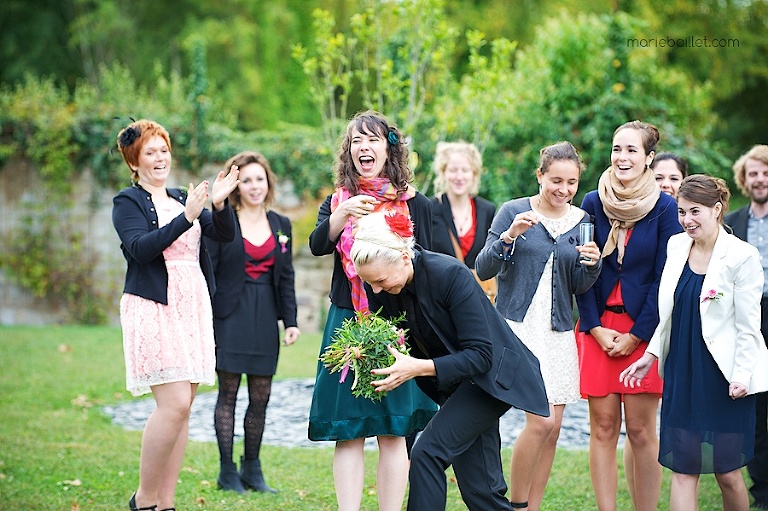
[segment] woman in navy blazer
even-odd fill
[[[212,243],[211,253],[218,289],[213,297],[214,327],[216,338],[216,367],[219,383],[219,392],[214,414],[214,421],[220,456],[219,488],[242,493],[247,488],[263,492],[276,493],[264,480],[259,457],[272,381],[277,365],[279,350],[278,320],[282,320],[285,328],[284,345],[289,346],[296,341],[300,333],[297,325],[291,235],[291,224],[288,218],[268,209],[274,199],[276,178],[266,158],[258,152],[246,151],[231,157],[224,167],[237,166],[240,170],[240,183],[230,196],[230,201],[237,213],[235,240],[227,244]],[[249,402],[244,418],[244,450],[239,475],[233,459],[233,447],[235,407],[242,374],[247,374]]]
[[[543,416],[549,415],[549,406],[537,359],[509,328],[504,318],[485,297],[482,289],[465,266],[454,258],[414,247],[412,225],[398,213],[391,215],[377,212],[360,219],[351,254],[358,273],[366,282],[371,310],[382,308],[384,317],[397,318],[404,312],[410,356],[389,348],[396,361],[389,367],[372,371],[383,378],[372,383],[380,391],[390,391],[412,379],[441,407],[416,441],[411,452],[410,487],[407,510],[412,511],[433,511],[446,508],[446,469],[452,464],[465,505],[471,510],[511,510],[500,457],[499,418],[513,406]]]
[[[209,182],[204,181],[184,192],[166,186],[172,163],[169,133],[155,121],[139,120],[131,123],[119,133],[117,146],[130,170],[133,186],[121,190],[113,199],[112,221],[119,237],[127,265],[124,292],[120,302],[120,313],[126,369],[127,388],[135,395],[152,392],[157,406],[147,421],[142,438],[139,473],[139,487],[129,501],[130,510],[169,511],[174,509],[175,490],[188,436],[189,414],[198,385],[214,383],[214,341],[210,295],[213,280],[203,235],[222,242],[232,241],[234,231],[234,214],[226,202],[228,194],[237,186],[238,170],[233,167],[219,173],[210,190],[213,213],[203,207],[209,196]]]
[[[432,238],[431,250],[460,258],[470,269],[474,269],[476,257],[484,246],[485,238],[492,222],[496,209],[493,203],[477,195],[482,172],[482,158],[476,147],[466,142],[438,142],[433,168],[435,173],[435,196],[432,200],[434,204]],[[457,254],[456,249],[457,244],[462,254]]]
[[[669,239],[667,258],[659,288],[659,324],[643,356],[621,374],[621,380],[632,388],[647,376],[654,361],[658,360],[658,373],[665,379],[661,415],[659,463],[673,471],[670,498],[671,511],[696,509],[699,474],[714,473],[722,492],[723,510],[749,509],[749,499],[740,469],[753,457],[755,417],[754,394],[768,390],[768,352],[760,332],[763,273],[758,249],[724,231],[722,222],[730,194],[724,180],[702,175],[685,178],[679,190],[679,219],[686,231]]]
[[[615,511],[618,479],[616,452],[622,421],[622,405],[627,434],[632,450],[625,450],[624,465],[630,494],[637,511],[655,510],[660,493],[661,469],[656,460],[658,441],[656,433],[656,417],[662,386],[660,378],[650,378],[639,388],[628,389],[618,381],[619,374],[628,365],[641,356],[658,323],[657,294],[669,237],[681,231],[676,214],[676,203],[671,196],[661,193],[650,167],[659,138],[658,129],[648,124],[634,120],[617,128],[613,136],[610,167],[602,174],[596,191],[588,192],[580,208],[594,217],[596,242],[603,252],[602,273],[589,291],[576,296],[579,313],[577,344],[579,350],[581,394],[589,400],[590,420],[590,468],[593,488],[599,511]]]

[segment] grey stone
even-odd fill
[[[266,423],[263,440],[264,444],[278,446],[329,447],[333,442],[314,442],[307,439],[308,417],[311,401],[314,378],[278,380],[273,382],[271,397],[267,410]],[[588,447],[589,437],[588,407],[585,399],[565,407],[558,447],[572,449],[584,449]],[[216,441],[213,423],[213,412],[218,394],[214,391],[198,393],[193,404],[190,420],[190,440],[212,442]],[[155,405],[154,399],[150,397],[104,407],[104,412],[112,418],[113,423],[130,430],[142,430]],[[511,447],[525,424],[525,413],[519,410],[512,409],[500,419],[500,429],[503,447]],[[243,418],[248,402],[247,389],[244,384],[240,389],[236,405],[235,430],[236,440],[243,437]],[[375,448],[375,439],[367,439],[366,447]],[[622,429],[619,445],[623,445],[624,433]]]

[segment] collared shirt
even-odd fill
[[[760,256],[760,260],[764,275],[763,296],[768,296],[768,215],[761,218],[755,217],[750,207],[747,229],[747,241],[758,249]]]

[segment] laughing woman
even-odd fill
[[[573,326],[573,295],[587,290],[600,275],[601,261],[597,245],[593,242],[582,244],[579,238],[579,223],[591,221],[586,213],[570,203],[577,191],[582,165],[579,155],[569,142],[560,142],[541,149],[539,165],[535,172],[540,191],[537,195],[513,200],[503,204],[494,220],[482,251],[476,260],[479,278],[499,277],[499,298],[496,305],[513,331],[539,360],[549,402],[549,418],[526,412],[526,424],[516,440],[511,466],[510,498],[514,509],[539,510],[554,459],[565,406],[579,400],[579,379],[577,350]]]
[[[316,226],[310,237],[310,249],[315,256],[334,254],[334,265],[330,295],[331,303],[322,340],[321,353],[331,342],[336,329],[348,318],[369,310],[367,294],[351,260],[350,253],[359,219],[375,211],[397,212],[411,216],[416,226],[416,238],[421,245],[429,246],[431,242],[431,202],[411,185],[413,175],[407,164],[407,149],[401,132],[377,112],[364,112],[357,115],[348,123],[339,153],[336,171],[336,190],[320,207]],[[351,378],[342,383],[319,362],[309,417],[309,439],[315,441],[335,441],[333,471],[339,511],[356,511],[360,509],[364,480],[364,443],[366,437],[377,437],[379,457],[377,474],[379,509],[383,511],[397,511],[401,509],[407,486],[408,461],[405,437],[423,428],[436,411],[436,406],[411,382],[377,402],[352,396]]]
[[[210,295],[213,279],[211,264],[202,235],[227,243],[234,238],[234,213],[226,202],[229,194],[238,184],[238,169],[233,167],[219,173],[209,192],[208,180],[190,187],[187,192],[166,186],[172,162],[169,132],[156,122],[139,119],[119,132],[117,146],[130,170],[133,185],[120,191],[113,199],[112,219],[127,263],[124,292],[120,302],[120,313],[126,369],[127,388],[134,395],[152,393],[157,405],[145,425],[141,446],[138,488],[128,503],[131,510],[174,510],[175,491],[187,442],[191,406],[199,383],[213,385],[215,376],[214,335]],[[214,212],[203,207],[210,195]]]

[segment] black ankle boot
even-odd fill
[[[233,461],[226,462],[222,461],[220,465],[220,473],[217,482],[220,489],[237,492],[238,493],[245,493],[245,489],[238,474],[237,467]]]
[[[245,487],[260,492],[277,493],[277,491],[266,484],[262,473],[259,459],[251,459],[251,460],[241,457],[240,479]]]

